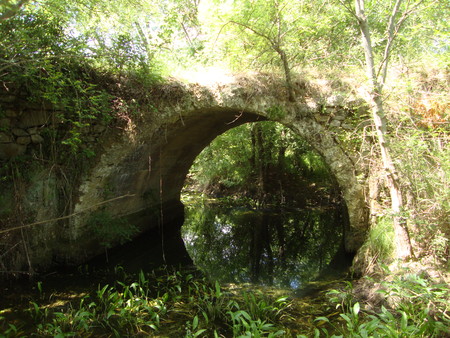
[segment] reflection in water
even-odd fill
[[[328,265],[342,246],[342,228],[338,209],[311,209],[296,211],[252,210],[245,208],[232,208],[204,202],[186,205],[186,217],[182,233],[188,251],[196,265],[213,279],[223,282],[246,282],[283,287],[299,288],[301,284],[317,277]]]

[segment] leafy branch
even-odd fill
[[[19,0],[18,2],[14,3],[13,3],[9,0],[0,0],[0,9],[2,9],[2,13],[0,13],[0,22],[8,19],[12,17],[17,14],[22,6],[26,4],[30,0]]]

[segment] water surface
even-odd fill
[[[305,283],[315,279],[332,268],[342,268],[337,262],[343,246],[341,217],[339,210],[331,208],[284,209],[280,208],[253,209],[249,207],[224,205],[206,200],[185,203],[186,217],[182,230],[182,234],[187,250],[197,267],[212,279],[224,283],[253,283],[261,285],[298,289]]]

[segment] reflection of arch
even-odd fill
[[[179,200],[185,177],[197,155],[216,137],[226,131],[243,123],[270,120],[275,120],[289,127],[297,134],[304,139],[323,156],[339,184],[348,208],[350,224],[346,238],[346,249],[354,252],[360,247],[365,230],[364,201],[361,187],[356,181],[354,165],[325,126],[318,123],[307,107],[284,102],[275,97],[259,97],[243,100],[230,95],[219,100],[207,95],[204,99],[196,98],[196,105],[190,100],[186,100],[174,106],[169,102],[161,103],[158,111],[136,122],[131,136],[125,133],[110,143],[87,179],[83,183],[80,189],[80,200],[74,211],[81,210],[102,200],[101,191],[107,190],[116,197],[132,193],[133,197],[108,205],[108,210],[113,214],[129,217],[144,230],[157,226],[161,208],[166,222],[182,217],[182,206]],[[270,113],[276,104],[278,117],[273,119]],[[80,229],[84,220],[78,217],[75,228]],[[77,236],[84,235],[78,232]],[[180,227],[182,222],[177,222]]]

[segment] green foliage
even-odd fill
[[[105,211],[99,211],[92,214],[89,218],[87,222],[88,225],[96,235],[101,245],[106,248],[109,248],[118,243],[122,244],[125,242],[130,240],[138,231],[138,230],[135,226],[128,223],[125,219],[113,216],[109,213]]]
[[[63,112],[56,117],[66,128],[61,128],[59,137],[62,145],[68,146],[71,154],[80,154],[84,148],[80,147],[84,142],[82,133],[94,122],[108,123],[112,120],[113,116],[110,106],[111,97],[105,90],[100,88],[93,78],[83,50],[86,46],[86,41],[73,38],[67,36],[61,23],[55,18],[47,14],[44,10],[40,9],[32,12],[24,11],[10,19],[0,25],[0,66],[2,70],[1,79],[7,89],[26,91],[30,101],[34,101],[40,104],[51,104],[54,110]]]
[[[281,106],[274,106],[267,109],[267,113],[268,117],[272,120],[275,120],[280,119],[286,115],[286,113]]]
[[[239,306],[236,304],[234,310],[227,313],[232,321],[232,329],[233,337],[258,337],[258,338],[267,336],[268,337],[274,337],[281,336],[286,332],[282,330],[279,330],[272,324],[264,321],[260,319],[254,319],[249,313],[244,310],[240,310]]]
[[[289,305],[287,297],[283,297],[274,299],[263,294],[247,293],[243,293],[243,299],[244,305],[247,310],[250,316],[269,322],[275,322],[280,320],[283,313]]]
[[[425,253],[433,254],[438,260],[445,264],[448,259],[445,253],[448,249],[448,239],[450,235],[450,225],[449,221],[450,211],[450,163],[449,134],[444,125],[440,128],[429,130],[414,129],[404,127],[402,134],[392,144],[399,161],[398,164],[403,176],[412,200],[409,218],[412,225],[415,225],[415,230],[412,234],[418,243],[420,243]]]
[[[114,336],[133,335],[140,331],[148,333],[158,329],[160,315],[164,315],[168,311],[162,302],[149,298],[147,287],[141,284],[148,281],[140,279],[140,281],[129,284],[118,282],[119,287],[111,287],[107,285],[98,288],[94,295],[82,297],[77,307],[71,304],[62,311],[50,311],[47,307],[43,309],[36,303],[32,303],[33,307],[29,310],[36,325],[36,333],[40,335],[65,336],[92,334],[92,330],[99,330]]]
[[[168,269],[149,273],[127,274],[122,268],[116,268],[117,277],[122,277],[111,285],[107,284],[100,286],[89,294],[56,307],[31,302],[27,315],[33,324],[28,326],[26,334],[44,336],[82,336],[91,335],[120,337],[141,335],[150,336],[155,334],[164,336],[179,335],[187,337],[211,336],[215,337],[224,336],[272,337],[281,336],[283,331],[275,327],[280,324],[280,316],[289,308],[286,299],[270,300],[268,296],[246,294],[245,299],[240,295],[224,291],[217,282],[212,284],[204,279],[196,277],[191,274]],[[0,318],[1,335],[8,337],[18,333],[26,333],[13,325],[3,325]],[[180,320],[186,322],[185,326],[171,327],[171,323],[180,323]],[[205,308],[216,308],[216,316]],[[258,318],[258,313],[265,314],[265,318]],[[52,301],[53,295],[46,301]],[[261,309],[255,312],[255,306]]]
[[[0,335],[8,337],[33,335],[48,336],[122,336],[151,335],[197,337],[273,337],[292,336],[289,326],[291,302],[284,297],[273,298],[265,294],[240,291],[221,287],[218,283],[212,283],[189,272],[182,272],[165,268],[149,273],[128,274],[120,266],[116,270],[117,280],[111,284],[101,285],[88,294],[62,303],[57,301],[58,306],[53,306],[55,294],[39,301],[44,303],[30,302],[26,327],[18,320],[11,324],[0,317]],[[331,300],[341,312],[338,317],[334,313],[316,318],[316,337],[401,337],[407,335],[413,337],[442,337],[450,327],[450,319],[447,314],[450,292],[448,285],[437,285],[418,275],[405,273],[387,282],[382,282],[380,292],[391,306],[381,306],[376,310],[368,310],[353,297],[353,284],[348,282],[344,289],[330,291]]]
[[[406,274],[391,281],[382,283],[382,288],[379,292],[393,303],[391,310],[382,305],[378,312],[367,311],[352,297],[351,286],[345,290],[334,290],[330,293],[332,302],[337,302],[337,307],[342,307],[341,321],[333,321],[326,317],[317,317],[316,322],[328,323],[332,329],[330,333],[327,328],[316,329],[316,336],[337,337],[336,332],[345,337],[401,337],[405,336],[418,337],[439,337],[450,329],[450,319],[446,313],[450,304],[449,300],[450,290],[447,284],[433,284],[427,279],[415,274]]]
[[[91,126],[98,124],[107,125],[116,117],[112,105],[112,96],[108,91],[102,73],[107,71],[110,83],[113,75],[131,77],[145,85],[153,84],[158,79],[152,59],[149,58],[143,45],[136,42],[129,31],[120,31],[109,36],[103,36],[104,41],[97,46],[92,42],[99,34],[89,35],[91,28],[83,27],[85,8],[82,6],[99,6],[96,1],[82,2],[70,2],[55,0],[46,0],[38,4],[30,3],[24,6],[16,15],[0,23],[0,78],[6,90],[28,96],[28,100],[52,109],[57,112],[56,120],[58,124],[57,133],[51,141],[63,147],[59,153],[62,157],[66,155],[89,157],[95,156],[92,147],[86,140]],[[108,5],[102,11],[112,10]],[[94,15],[104,15],[106,12],[98,12]]]
[[[352,294],[354,288],[352,282],[346,281],[343,289],[339,290],[334,289],[327,292],[327,295],[331,298],[329,298],[331,302],[336,304],[336,309],[340,309],[344,312],[349,312],[354,305],[355,301]]]
[[[305,181],[314,182],[319,186],[329,188],[332,184],[329,170],[322,157],[309,146],[305,141],[298,137],[289,129],[275,122],[260,122],[256,124],[247,124],[230,130],[226,133],[218,137],[198,156],[191,169],[189,177],[192,185],[196,186],[202,190],[213,192],[239,191],[249,197],[258,198],[258,194],[265,194],[266,198],[275,200],[280,197],[280,185],[285,189],[300,189],[292,183]],[[282,113],[277,109],[275,113]],[[289,183],[285,181],[289,178]]]
[[[381,262],[387,263],[391,262],[394,257],[395,251],[395,244],[394,239],[395,239],[393,223],[392,222],[392,218],[388,216],[385,216],[378,219],[377,224],[371,227],[367,239],[364,244],[362,249],[363,251],[367,250],[370,255]]]

